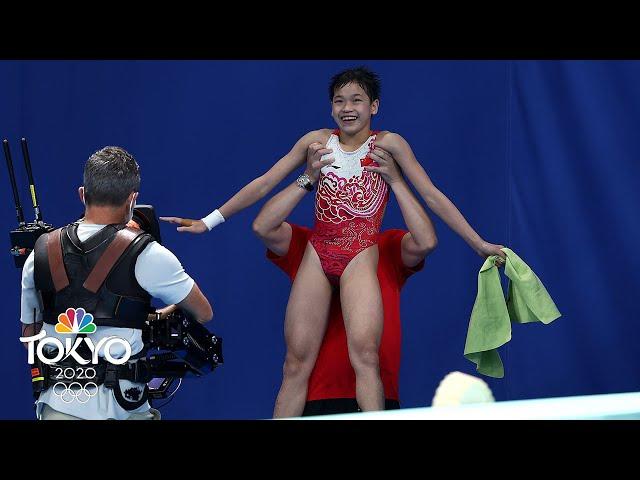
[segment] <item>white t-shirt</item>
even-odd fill
[[[159,299],[168,305],[178,303],[185,299],[194,285],[194,281],[184,270],[181,264],[174,254],[158,243],[154,241],[147,245],[137,258],[135,266],[135,277],[140,286],[153,297]],[[52,387],[42,392],[36,404],[36,413],[38,417],[45,403],[57,411],[85,419],[125,419],[133,413],[147,412],[151,406],[146,402],[137,409],[128,411],[121,407],[116,400],[112,390],[100,384],[97,394],[84,403],[76,401],[65,403],[59,395],[54,394]],[[34,284],[34,253],[30,252],[23,269],[22,278],[21,313],[21,323],[28,324],[42,321],[42,299]],[[143,349],[142,333],[140,329],[97,326],[96,332],[90,335],[94,344],[104,337],[115,336],[126,340],[131,346],[131,355],[138,353]],[[106,226],[80,222],[77,231],[78,238],[83,242]],[[44,324],[43,328],[46,332],[46,336],[58,338],[64,344],[65,335],[56,333],[53,325]],[[131,388],[143,389],[145,384],[138,384],[123,380],[119,380],[122,393]],[[109,352],[113,357],[124,356],[124,349],[119,353],[116,342]]]

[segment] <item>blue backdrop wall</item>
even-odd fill
[[[381,109],[372,126],[403,134],[436,185],[458,206],[473,227],[488,241],[508,245],[525,259],[543,281],[564,316],[549,326],[535,324],[515,326],[512,341],[500,350],[507,370],[504,380],[486,379],[499,400],[636,391],[640,380],[637,307],[633,302],[640,289],[640,261],[635,249],[640,243],[639,189],[640,62],[584,61],[356,61],[0,61],[0,135],[11,140],[25,212],[33,218],[17,140],[27,136],[44,220],[60,227],[84,211],[76,193],[85,160],[103,145],[121,145],[134,154],[142,169],[142,186],[139,203],[152,203],[160,214],[201,218],[285,154],[299,137],[312,129],[333,127],[327,93],[329,76],[344,68],[364,63],[382,75]],[[225,339],[225,364],[214,375],[199,381],[187,381],[173,401],[163,409],[164,418],[269,418],[279,384],[284,353],[283,318],[290,286],[287,278],[264,258],[264,249],[251,232],[251,223],[263,201],[206,235],[182,235],[164,223],[162,237],[210,299],[217,313],[210,328]],[[403,407],[427,406],[442,376],[455,369],[475,375],[474,366],[461,356],[482,260],[433,214],[440,243],[423,270],[406,284],[402,302],[403,346],[400,394]],[[2,418],[33,418],[26,354],[18,339],[20,273],[13,265],[5,236],[5,258],[0,264],[4,323],[0,355],[5,392],[0,399]],[[16,224],[7,174],[0,169],[0,220],[7,234]],[[290,220],[307,226],[313,221],[311,195],[295,211]],[[392,200],[384,221],[384,228],[404,226],[397,205]]]

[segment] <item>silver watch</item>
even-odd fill
[[[298,186],[301,188],[305,189],[308,191],[313,191],[314,187],[313,183],[308,175],[306,173],[299,176],[296,181]]]

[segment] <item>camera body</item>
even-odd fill
[[[21,226],[14,230],[10,231],[10,240],[11,248],[10,252],[14,260],[15,267],[22,269],[28,256],[34,248],[36,242],[40,236],[54,230],[52,225],[42,222],[33,222]]]

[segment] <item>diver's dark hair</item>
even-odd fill
[[[367,68],[362,66],[356,68],[345,70],[333,76],[330,82],[329,89],[329,95],[330,101],[332,101],[336,90],[337,90],[350,83],[356,83],[365,91],[371,102],[379,99],[380,93],[380,80],[378,75]]]

